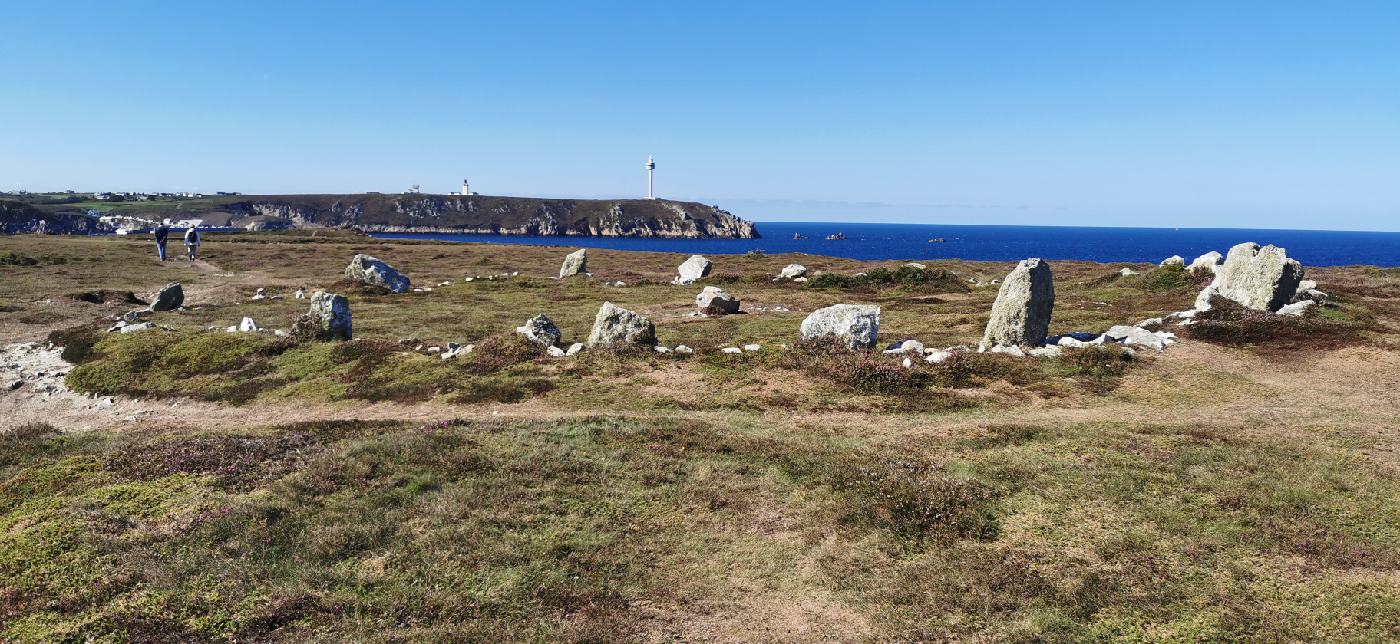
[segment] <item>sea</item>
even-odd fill
[[[1290,256],[1309,266],[1372,265],[1387,267],[1400,266],[1400,232],[1374,232],[1209,228],[1137,228],[797,222],[756,222],[761,239],[675,239],[414,233],[376,233],[374,237],[578,247],[699,254],[740,254],[755,250],[771,254],[800,253],[866,260],[914,260],[953,259],[1005,261],[1032,258],[1110,262],[1156,263],[1177,254],[1187,261],[1212,250],[1224,253],[1241,241],[1284,247]],[[838,240],[828,240],[829,235],[845,236]]]

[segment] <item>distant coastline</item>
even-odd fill
[[[433,233],[373,233],[376,238],[429,239],[458,242],[570,246],[635,251],[724,254],[741,254],[755,250],[770,254],[800,253],[866,260],[912,260],[961,259],[983,261],[1011,261],[1032,257],[1059,260],[1079,260],[1112,263],[1156,263],[1175,254],[1188,259],[1212,250],[1223,252],[1244,240],[1281,246],[1308,266],[1369,265],[1383,267],[1400,267],[1400,232],[1324,231],[1264,229],[1140,228],[982,225],[884,224],[828,222],[755,222],[765,236],[755,239],[659,239],[540,236],[511,236]],[[827,241],[826,235],[844,234],[846,239]],[[940,237],[945,242],[929,242]]]

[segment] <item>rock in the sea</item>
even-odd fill
[[[1159,266],[1163,267],[1172,266],[1185,266],[1185,262],[1184,258],[1178,255],[1174,255],[1167,258],[1160,262]]]
[[[387,263],[372,256],[364,254],[357,254],[344,271],[344,275],[351,279],[375,286],[382,286],[394,293],[400,293],[407,292],[411,286],[409,278],[405,276]]]
[[[787,279],[793,279],[806,276],[807,272],[807,268],[802,265],[794,263],[783,268],[778,275],[778,280]]]
[[[740,300],[718,287],[712,286],[706,286],[695,298],[696,305],[701,312],[716,315],[738,313],[740,309]]]
[[[326,340],[352,340],[352,317],[347,298],[343,296],[322,291],[317,291],[311,295],[309,311],[298,323],[303,329],[294,329],[294,333],[301,331],[308,333],[317,339]]]
[[[562,262],[559,274],[559,278],[564,278],[587,273],[587,262],[586,249],[580,249],[567,255]]]
[[[1223,261],[1223,256],[1217,251],[1210,251],[1195,258],[1189,265],[1188,270],[1194,273],[1208,271],[1213,274],[1216,270],[1217,266]]]
[[[562,333],[554,322],[547,315],[539,314],[526,321],[524,325],[516,328],[516,332],[531,341],[546,347],[551,347],[558,344],[562,338]]]
[[[177,309],[182,306],[184,299],[183,289],[180,283],[176,282],[172,282],[163,287],[155,296],[149,307],[150,311],[169,311]]]
[[[654,346],[657,342],[654,325],[649,319],[635,312],[618,307],[610,302],[605,302],[598,311],[588,341],[588,347],[606,346],[625,343]]]
[[[693,255],[678,266],[678,275],[673,281],[674,284],[687,285],[692,283],[709,275],[713,266],[712,262],[704,257],[699,255]]]
[[[1304,271],[1302,265],[1295,260],[1287,257],[1285,250],[1271,245],[1262,247],[1255,243],[1247,242],[1231,248],[1224,262],[1216,268],[1216,278],[1198,297],[1197,310],[1207,310],[1210,295],[1215,294],[1255,310],[1277,311],[1292,300],[1303,277]]]
[[[837,304],[814,311],[801,322],[801,333],[804,340],[825,337],[836,337],[851,348],[869,348],[874,347],[878,339],[880,307],[872,305]]]
[[[1047,336],[1055,299],[1055,292],[1051,270],[1048,262],[1037,258],[1031,258],[1020,262],[1007,276],[1001,285],[992,309],[992,313],[984,334],[983,343],[988,346],[1039,346]]]

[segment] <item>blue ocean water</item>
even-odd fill
[[[1212,249],[1224,253],[1233,245],[1248,241],[1285,247],[1289,255],[1310,266],[1359,265],[1400,266],[1400,232],[1377,232],[1229,229],[1190,229],[965,225],[887,224],[814,222],[757,222],[760,239],[664,239],[584,237],[546,237],[399,233],[376,233],[375,237],[564,246],[681,253],[740,254],[756,249],[769,253],[802,253],[868,260],[918,260],[922,259],[1017,260],[1032,257],[1087,260],[1103,262],[1157,262],[1172,255],[1180,255],[1188,261]],[[844,233],[845,240],[825,240],[826,235]],[[929,241],[933,238],[944,238],[942,244]],[[806,238],[794,239],[795,232]]]

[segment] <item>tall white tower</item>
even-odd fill
[[[464,179],[462,184],[462,188],[461,195],[470,195],[471,193],[468,180]]]
[[[646,166],[648,174],[648,184],[647,199],[655,199],[653,188],[654,184],[653,179],[655,164],[652,156],[649,155]]]

